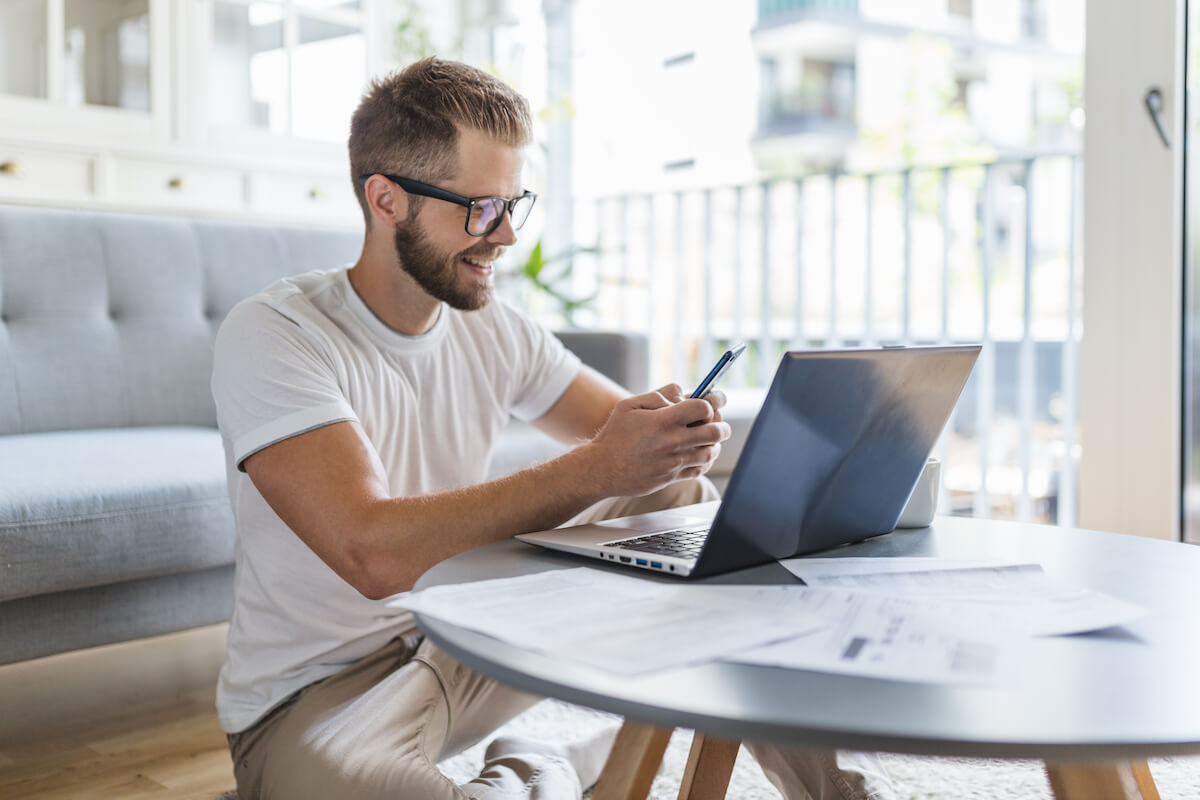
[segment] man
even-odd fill
[[[527,217],[534,198],[522,185],[522,150],[531,140],[527,103],[503,83],[465,65],[430,58],[372,86],[352,119],[349,161],[367,226],[362,254],[353,267],[287,278],[231,310],[216,339],[213,384],[238,532],[235,607],[218,692],[220,719],[229,736],[241,798],[351,798],[576,797],[597,778],[614,732],[580,742],[545,746],[508,738],[490,744],[481,777],[459,788],[442,776],[435,763],[484,737],[537,700],[465,669],[420,637],[410,614],[387,607],[381,600],[407,590],[427,568],[457,553],[525,531],[713,499],[712,485],[703,478],[730,431],[719,415],[723,394],[686,400],[676,384],[636,397],[580,363],[547,331],[492,297],[494,265]],[[485,481],[490,449],[511,413],[574,447],[560,458],[496,481]],[[844,776],[832,769],[816,782],[827,788]]]

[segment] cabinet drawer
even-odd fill
[[[128,159],[116,159],[113,164],[112,199],[118,203],[140,206],[155,206],[201,208],[223,211],[237,210],[244,206],[243,177],[239,170],[214,167],[165,163]]]
[[[81,199],[90,199],[94,193],[94,176],[95,160],[91,155],[54,152],[0,144],[0,197],[15,199],[28,199],[77,201]]]
[[[292,215],[337,221],[361,219],[358,205],[348,177],[323,175],[317,176],[255,171],[249,177],[249,197],[252,210],[266,214]]]

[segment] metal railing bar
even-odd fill
[[[994,208],[993,197],[995,165],[986,165],[984,175],[981,213],[982,217],[980,252],[981,284],[981,341],[982,349],[975,368],[977,375],[976,412],[976,443],[979,456],[979,486],[974,500],[973,511],[974,516],[990,516],[990,496],[988,487],[990,452],[990,429],[994,406],[995,378],[995,365],[990,326],[990,300],[994,251]]]
[[[743,241],[743,190],[742,186],[735,186],[734,191],[734,254],[732,262],[732,279],[734,291],[734,321],[732,335],[732,339],[734,343],[742,341],[743,321],[743,297],[741,276]],[[745,362],[749,359],[741,358],[733,366],[739,385],[745,385],[746,367]]]
[[[793,312],[793,347],[797,349],[807,349],[807,341],[804,329],[805,317],[804,308],[805,300],[804,261],[803,250],[805,241],[804,230],[804,221],[805,179],[795,179],[796,229],[795,302]]]
[[[684,259],[684,196],[682,191],[676,191],[675,196],[675,217],[674,221],[675,235],[674,257],[672,266],[674,290],[670,293],[673,297],[673,322],[672,337],[676,345],[671,348],[672,358],[672,374],[675,380],[684,375],[689,365],[684,364],[684,348],[679,346],[682,342],[684,303],[683,297]]]
[[[759,320],[760,320],[758,369],[759,385],[769,385],[776,366],[774,338],[771,332],[771,322],[772,316],[770,282],[770,201],[771,181],[762,181],[761,188],[760,228],[760,303]]]
[[[864,305],[864,345],[868,346],[875,345],[873,295],[874,216],[875,202],[874,194],[875,184],[875,175],[867,174],[865,181],[866,222],[864,261],[865,265],[864,288],[865,292]]]
[[[630,265],[631,253],[628,218],[629,195],[622,195],[619,199],[619,224],[621,243],[621,257],[620,278],[622,290],[629,291],[631,272]],[[619,307],[619,322],[621,330],[628,330],[628,302],[620,302]]]
[[[700,368],[705,369],[704,365],[711,364],[715,359],[715,350],[712,333],[712,318],[713,260],[713,206],[712,189],[706,188],[703,192],[703,240],[702,245],[703,283],[703,313],[704,327],[702,332],[699,353]]]
[[[648,290],[647,296],[652,303],[657,294],[655,284],[655,277],[659,271],[654,269],[656,248],[655,197],[653,193],[646,193],[646,210],[647,238],[645,267],[644,272]],[[652,323],[653,313],[647,315],[645,327],[652,336],[654,332]],[[652,360],[654,355],[652,350],[651,356]]]
[[[940,343],[944,345],[950,342],[949,326],[951,227],[949,208],[950,190],[950,167],[944,167],[941,172],[940,195],[940,222],[942,234],[942,277]],[[957,403],[952,410],[936,448],[937,455],[942,464],[946,465],[949,460],[950,434],[956,427],[958,408]],[[949,488],[946,481],[939,481],[938,508],[948,508]]]
[[[943,345],[950,341],[949,326],[950,292],[951,279],[950,260],[952,235],[950,217],[950,183],[951,167],[944,167],[941,172],[941,196],[940,205],[942,240],[942,276],[940,341]]]
[[[605,228],[605,202],[597,199],[595,207],[596,212],[595,235],[596,251],[592,258],[593,267],[592,274],[592,290],[596,291],[596,297],[599,298],[604,288],[606,261],[601,235]]]
[[[912,186],[912,169],[902,172],[903,180],[902,188],[903,196],[902,204],[903,222],[903,279],[902,302],[902,328],[900,341],[908,345],[911,341],[912,256],[913,245],[912,224],[913,191]]]
[[[1058,489],[1057,524],[1072,527],[1076,524],[1076,470],[1074,452],[1076,434],[1078,391],[1076,322],[1078,313],[1076,297],[1078,274],[1079,201],[1082,196],[1080,181],[1081,173],[1078,154],[1070,158],[1070,185],[1067,281],[1067,323],[1062,352],[1062,383],[1063,401],[1062,444],[1064,450]]]
[[[829,280],[828,347],[837,347],[841,344],[838,332],[838,251],[837,245],[838,229],[838,205],[837,200],[838,172],[830,172],[829,179],[830,203]]]
[[[1032,331],[1033,299],[1032,292],[1035,252],[1033,203],[1034,161],[1030,160],[1025,163],[1025,181],[1023,203],[1024,224],[1023,263],[1022,332],[1019,353],[1018,381],[1019,461],[1021,479],[1017,507],[1017,521],[1028,522],[1033,518],[1033,512],[1030,482],[1032,463],[1032,434],[1035,412],[1035,352]]]

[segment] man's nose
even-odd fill
[[[486,241],[504,246],[510,246],[516,243],[518,238],[516,232],[511,223],[511,215],[506,211],[501,218],[500,223],[494,231],[484,237]]]

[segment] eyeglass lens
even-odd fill
[[[476,202],[470,211],[468,219],[468,231],[474,235],[485,235],[495,230],[499,225],[508,205],[507,201],[502,198],[487,198]],[[512,206],[511,215],[513,229],[520,229],[527,219],[531,210],[534,198],[529,196],[524,196],[516,199]]]

